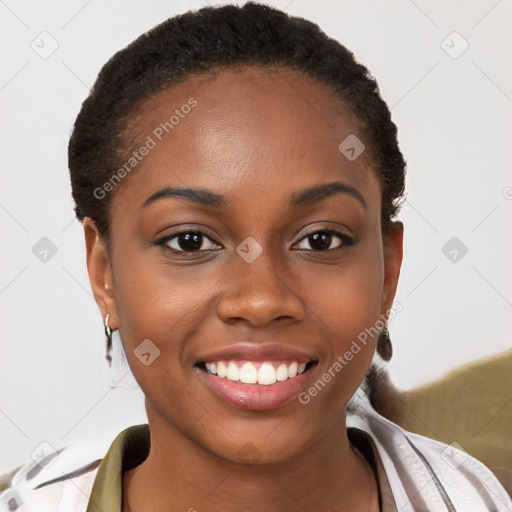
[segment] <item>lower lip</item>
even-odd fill
[[[227,402],[236,407],[245,409],[258,410],[267,410],[279,407],[292,400],[304,387],[312,368],[292,378],[269,385],[251,384],[245,384],[238,381],[232,381],[226,378],[219,377],[210,373],[206,370],[200,369],[201,374],[210,389]]]

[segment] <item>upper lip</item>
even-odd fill
[[[252,361],[279,360],[283,359],[296,361],[300,363],[307,363],[316,359],[313,355],[282,344],[272,343],[264,344],[240,343],[219,350],[207,353],[201,356],[198,361],[202,363],[216,361],[235,360],[239,359]]]

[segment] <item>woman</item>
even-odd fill
[[[103,459],[80,464],[63,474],[27,466],[15,473],[11,487],[1,495],[4,510],[57,510],[125,512],[149,510],[218,511],[235,510],[372,511],[511,510],[512,502],[489,470],[463,452],[405,431],[377,414],[358,388],[370,390],[375,378],[374,356],[389,360],[392,350],[385,323],[391,314],[402,258],[403,224],[395,220],[404,188],[405,163],[396,141],[396,128],[371,76],[350,52],[311,23],[259,4],[249,3],[241,7],[206,8],[165,21],[116,54],[102,70],[77,119],[69,144],[69,164],[77,217],[83,222],[90,282],[104,322],[109,348],[113,329],[119,331],[130,367],[145,396],[148,425],[134,426],[120,433]]]

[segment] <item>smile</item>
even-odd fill
[[[226,402],[238,408],[257,410],[267,410],[279,407],[289,402],[305,388],[313,367],[317,365],[317,361],[302,362],[290,360],[262,360],[258,361],[238,360],[217,360],[197,364],[201,377],[209,389]]]

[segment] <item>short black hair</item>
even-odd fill
[[[291,16],[277,9],[255,2],[249,2],[242,6],[228,5],[217,7],[207,7],[170,18],[143,34],[125,48],[119,51],[104,65],[78,115],[69,142],[68,157],[75,211],[79,220],[89,217],[93,219],[104,239],[109,237],[111,194],[95,194],[115,173],[123,159],[122,154],[127,148],[127,128],[136,108],[146,98],[192,77],[210,71],[247,65],[264,68],[277,68],[293,70],[331,88],[360,121],[363,136],[370,145],[372,158],[382,186],[382,229],[387,233],[403,196],[406,165],[397,141],[397,130],[386,103],[382,100],[376,81],[347,48],[328,36],[315,24],[302,18]]]

